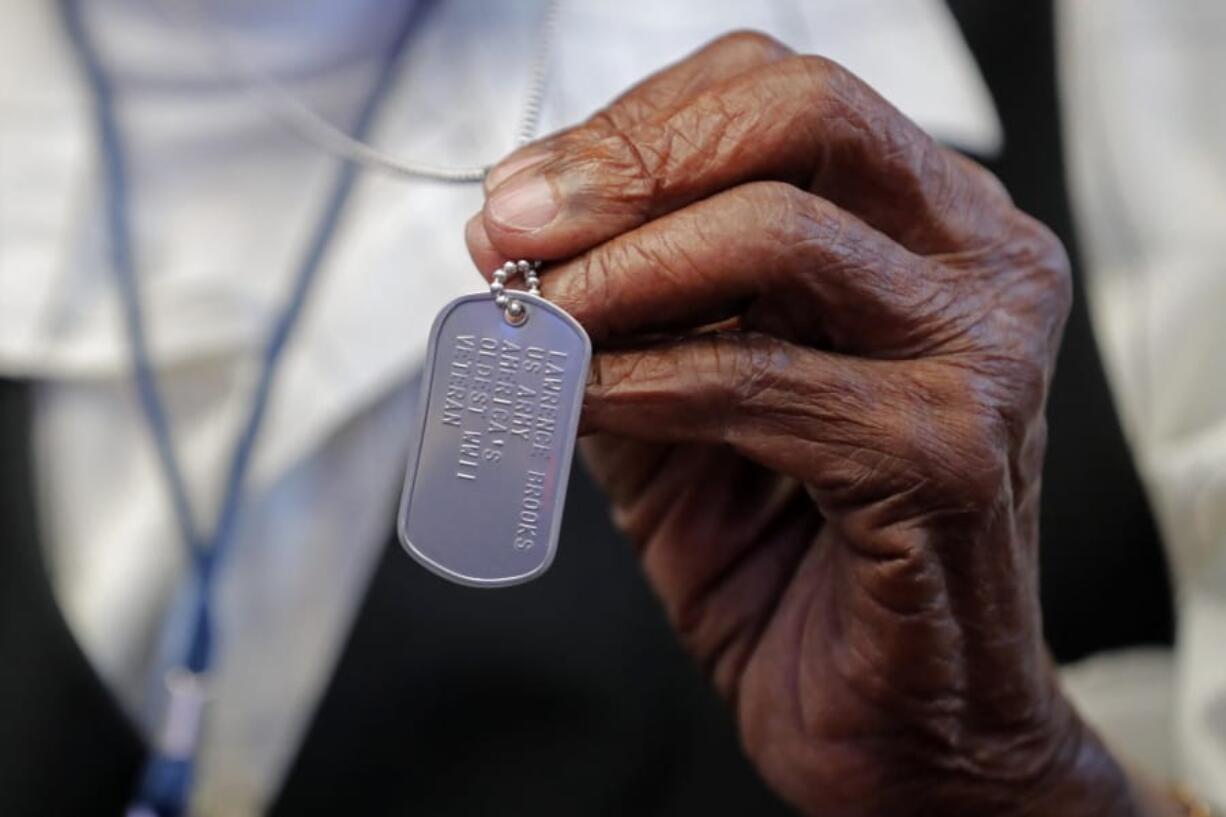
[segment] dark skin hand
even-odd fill
[[[596,348],[583,414],[585,453],[678,633],[735,712],[746,751],[770,786],[804,813],[812,815],[1133,815],[1166,813],[1160,802],[1148,803],[1063,695],[1041,636],[1036,574],[1039,483],[1045,440],[1044,401],[1071,295],[1067,258],[1051,232],[1015,208],[1001,185],[986,170],[938,145],[849,72],[819,57],[799,57],[763,35],[736,33],[652,77],[584,124],[518,151],[490,175],[486,207],[467,228],[470,249],[481,270],[492,270],[506,258],[544,258],[543,292],[584,323]]]

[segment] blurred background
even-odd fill
[[[441,303],[482,286],[463,247],[463,222],[481,206],[482,188],[361,172],[347,182],[337,159],[293,127],[275,94],[391,153],[450,167],[490,163],[512,148],[547,13],[555,14],[539,133],[576,123],[637,80],[729,29],[755,28],[845,64],[933,134],[991,168],[1021,207],[1057,232],[1073,258],[1076,297],[1049,402],[1049,446],[1043,482],[1041,584],[1046,637],[1078,703],[1124,757],[1156,774],[1226,800],[1226,273],[1226,6],[1216,0],[778,0],[768,3],[563,0],[552,13],[543,1],[6,0],[0,48],[0,813],[119,814],[132,797],[163,708],[166,656],[179,648],[193,590],[173,504],[133,386],[122,302],[114,281],[115,230],[127,229],[149,342],[183,465],[188,500],[206,523],[223,504],[224,472],[250,403],[265,338],[320,233],[332,239],[276,383],[214,611],[222,659],[213,674],[191,811],[200,815],[577,813],[614,814],[785,813],[742,758],[728,715],[681,652],[596,490],[576,466],[559,557],[547,580],[491,595],[446,585],[409,562],[391,535],[428,322]],[[115,220],[114,155],[100,139],[100,93],[119,126],[126,184],[126,225]],[[332,225],[325,206],[344,185],[345,209]]]

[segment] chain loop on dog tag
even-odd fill
[[[536,265],[513,267],[529,281],[531,292],[504,291],[506,275],[496,276],[490,293],[461,297],[443,308],[432,326],[424,371],[415,445],[411,453],[399,515],[399,533],[403,546],[419,562],[441,576],[466,585],[486,587],[506,586],[535,579],[547,569],[555,554],[591,352],[589,336],[569,314],[537,294]]]

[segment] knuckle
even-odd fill
[[[660,188],[664,170],[671,152],[670,142],[661,126],[638,125],[633,128],[625,127],[605,110],[592,117],[598,123],[601,138],[580,155],[579,163],[587,166],[585,175],[598,179],[603,188],[616,191],[615,198],[632,205],[646,206],[656,198]],[[652,138],[644,138],[643,131],[649,128],[654,134]]]
[[[1006,442],[1011,444],[1023,438],[1029,425],[1042,416],[1045,403],[1049,376],[1049,368],[1031,355],[998,354],[990,356],[981,356],[975,363],[974,369],[964,373],[964,391],[972,403],[999,418],[1006,434]]]
[[[795,56],[780,63],[779,70],[781,74],[797,92],[797,99],[812,110],[826,113],[829,121],[845,121],[859,123],[864,118],[859,110],[860,95],[859,90],[861,83],[850,71],[831,59],[818,55],[807,54]]]
[[[780,359],[779,344],[764,336],[741,335],[741,342],[734,345],[727,371],[730,375],[730,395],[738,405],[752,404],[764,394],[772,390],[778,380],[780,371],[786,362]]]
[[[962,154],[952,151],[946,151],[946,154],[954,165],[967,177],[974,187],[982,191],[986,191],[989,199],[1007,206],[1012,206],[1012,199],[1009,191],[996,175],[981,164]]]
[[[951,158],[954,154],[938,145],[924,131],[908,122],[900,120],[883,129],[883,140],[888,146],[887,153],[889,174],[904,200],[911,202],[927,224],[937,229],[944,243],[957,243],[957,225],[969,216],[971,224],[984,222],[980,197],[983,188],[973,180],[959,160]]]
[[[812,84],[811,89],[823,94],[827,93],[834,83],[841,82],[847,75],[848,71],[835,61],[820,55],[806,54],[793,58],[793,63],[797,70],[803,73]]]
[[[926,188],[925,180],[949,170],[949,165],[936,143],[921,129],[886,103],[857,76],[839,63],[821,56],[805,55],[794,59],[796,70],[805,78],[810,106],[828,111],[827,123],[845,123],[845,127],[872,132],[877,145],[875,161],[879,162],[888,176],[905,186],[902,191],[917,199]]]
[[[1045,372],[1049,370],[1059,349],[1061,335],[1072,305],[1073,285],[1069,258],[1062,243],[1049,228],[1021,211],[1012,210],[1003,225],[996,227],[997,238],[986,246],[966,253],[967,263],[949,265],[948,269],[956,273],[970,266],[976,273],[965,280],[972,283],[982,297],[967,302],[982,305],[971,312],[977,345],[987,354],[1011,357],[1037,365]]]
[[[831,202],[785,182],[757,182],[744,186],[748,209],[753,213],[753,228],[782,255],[776,257],[777,263],[765,265],[762,271],[764,284],[771,286],[805,281],[829,294],[839,289],[842,281],[850,276],[856,278],[855,287],[862,292],[875,288],[879,296],[885,297],[896,289],[887,282],[913,276],[898,276],[898,259],[867,240],[866,234],[852,228],[845,214]],[[789,263],[781,259],[789,254],[810,260],[807,264]],[[866,281],[866,276],[879,279],[872,282]],[[815,275],[815,264],[823,274]]]
[[[1024,265],[1041,270],[1053,280],[1066,279],[1070,276],[1070,264],[1068,256],[1062,243],[1052,230],[1035,218],[1019,210],[1015,210],[1010,231],[1011,242],[1016,260]]]
[[[1009,288],[1009,300],[1018,307],[1014,309],[1030,319],[1025,323],[1029,328],[1031,345],[1037,358],[1047,360],[1054,358],[1062,331],[1072,306],[1073,288],[1070,260],[1064,245],[1050,229],[1036,219],[1016,210],[1010,227],[1004,262],[1012,271],[1013,284]]]
[[[741,29],[732,31],[717,38],[713,43],[713,47],[722,52],[733,52],[739,55],[744,55],[754,61],[765,63],[788,57],[794,52],[776,38],[760,31],[748,29]]]
[[[793,185],[778,181],[761,181],[744,185],[739,189],[747,206],[756,216],[755,228],[760,228],[777,244],[788,246],[806,243],[825,236],[833,220],[833,206]]]
[[[1022,228],[1025,239],[1026,255],[1030,260],[1030,265],[1039,274],[1047,299],[1065,316],[1072,303],[1072,285],[1071,264],[1066,248],[1050,228],[1032,217],[1023,215]]]
[[[608,303],[613,293],[611,266],[615,263],[610,259],[613,252],[610,247],[584,253],[576,259],[564,280],[564,287],[552,289],[548,294],[563,308],[584,318],[594,307]]]
[[[625,351],[593,356],[585,398],[585,408],[596,407],[633,406],[654,400],[669,393],[671,385],[679,373],[668,358],[642,351]]]
[[[723,439],[730,441],[738,426],[734,418],[755,414],[769,414],[772,408],[770,402],[787,365],[781,354],[781,344],[768,337],[754,333],[731,332],[710,334],[691,346],[692,355],[690,369],[705,372],[700,378],[709,390],[703,402],[713,409]]]
[[[1023,428],[1037,417],[1041,417],[1045,403],[1050,373],[1048,368],[1031,356],[1019,358],[1008,358],[1001,366],[1004,380],[1008,385],[1004,400],[997,402],[998,411],[1009,421],[1015,437],[1020,436]]]
[[[920,448],[937,485],[964,510],[975,511],[996,506],[1009,479],[1013,431],[1007,418],[998,410],[994,394],[999,388],[995,378],[970,368],[929,377],[920,388],[924,398],[920,408],[926,418],[913,436],[914,444]]]
[[[972,511],[993,508],[998,505],[1009,482],[1010,468],[1009,448],[1003,420],[998,414],[983,406],[968,406],[955,413],[952,424],[951,451],[956,468],[951,472],[958,495]]]
[[[597,354],[592,357],[589,368],[585,399],[592,402],[600,402],[607,398],[624,378],[625,374],[625,368],[621,359],[612,355]]]

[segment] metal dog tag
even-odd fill
[[[526,582],[544,573],[554,558],[591,351],[589,336],[571,316],[543,298],[519,291],[513,297],[525,307],[523,322],[513,326],[490,294],[464,296],[444,307],[432,326],[419,407],[417,444],[411,453],[399,515],[399,533],[403,545],[417,561],[441,576],[469,586],[496,587]]]

